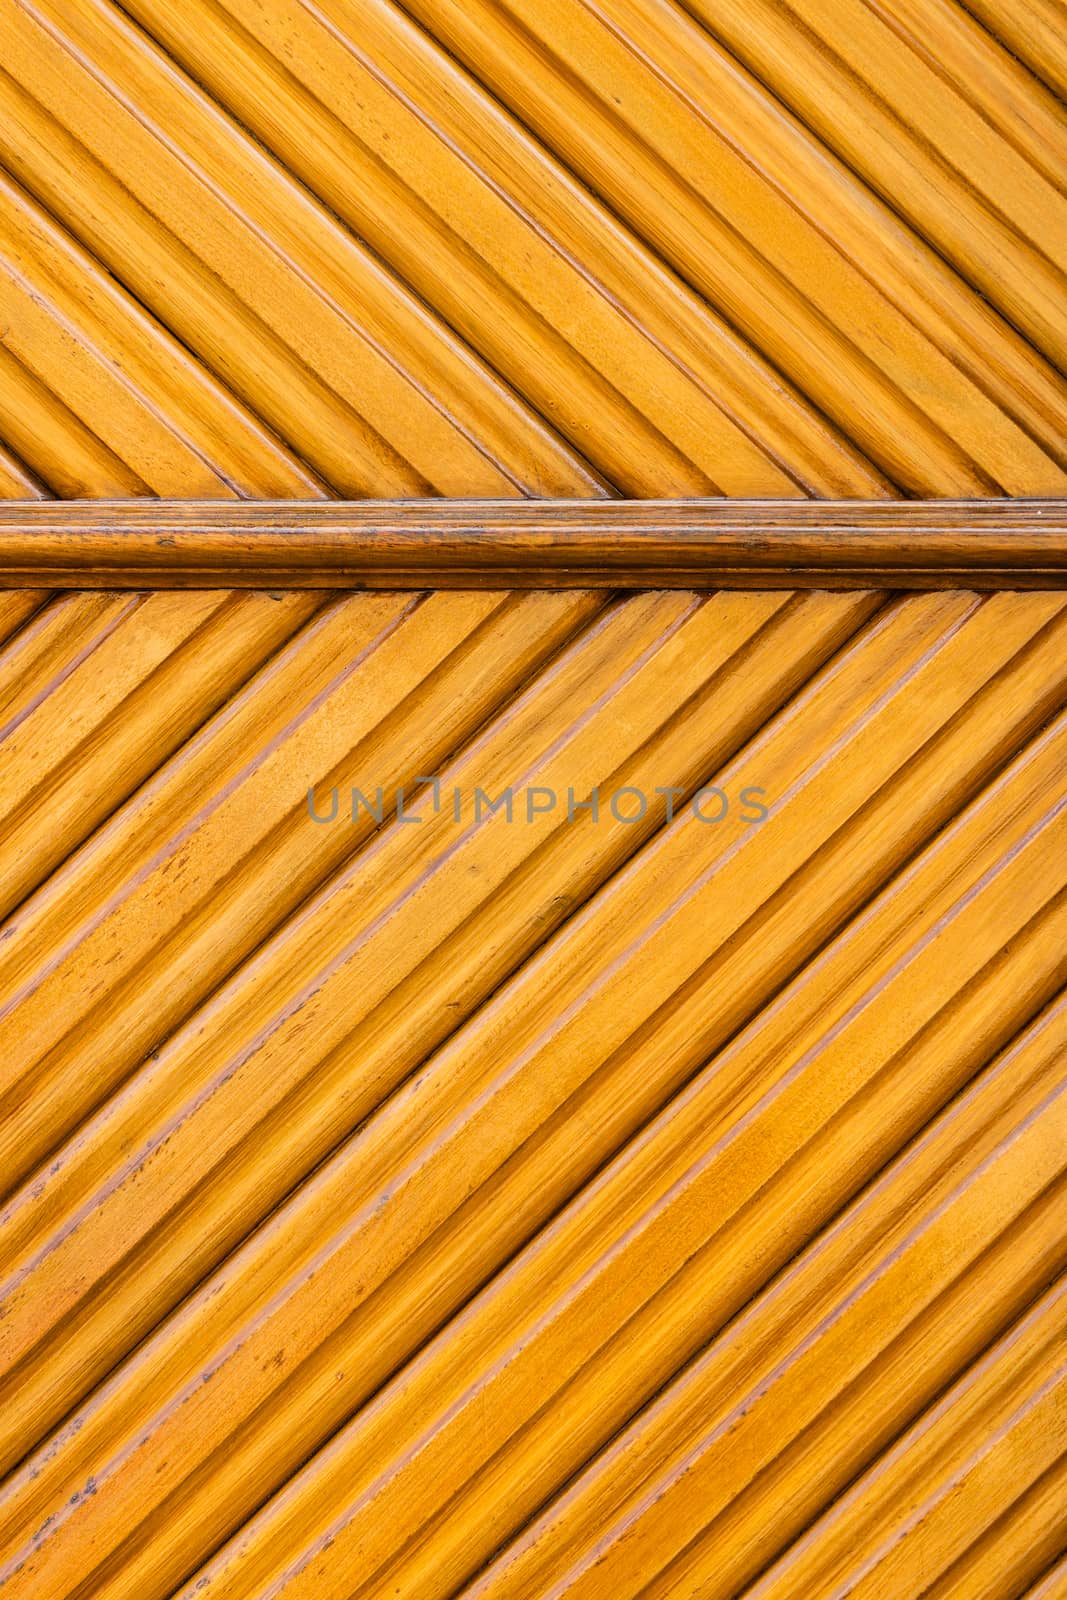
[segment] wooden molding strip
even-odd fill
[[[642,587],[685,588],[849,587],[1014,589],[1067,588],[1067,500],[1026,500],[871,502],[845,501],[483,501],[426,499],[417,501],[297,502],[0,502],[0,587],[282,587],[286,588]]]

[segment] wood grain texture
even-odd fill
[[[76,498],[731,497],[811,498],[1061,496],[1067,492],[1067,143],[1065,26],[1060,1],[807,0],[220,0],[2,0],[0,17],[0,493]]]
[[[0,1592],[5,1600],[985,1600],[1067,1600],[1067,15],[1051,0],[0,0]]]
[[[372,502],[220,505],[116,502],[96,506],[0,504],[0,585],[129,587],[156,585],[398,589],[507,587],[558,588],[888,587],[1055,588],[1067,584],[1067,501],[746,503],[719,500],[655,502]]]
[[[1055,1595],[1063,1547],[1067,996],[1067,598],[1056,592],[591,589],[410,593],[11,591],[1,597],[0,1108],[0,1576],[17,1600],[164,1600],[171,1596],[540,1600],[542,1596],[827,1596]],[[768,813],[756,824],[733,803],[752,785]]]

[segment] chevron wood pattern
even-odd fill
[[[1067,1600],[1067,12],[1060,0],[0,0],[0,1600]]]
[[[10,1599],[255,1597],[830,1596],[1058,1594],[1066,1536],[1064,1347],[1067,850],[1067,597],[1057,593],[564,591],[13,593],[2,597],[0,1037],[4,1203],[0,1218],[0,1575]]]
[[[0,491],[18,497],[791,497],[1063,495],[1067,490],[1067,114],[1062,103],[1067,37],[1061,0],[962,5],[950,0],[309,0],[2,0],[0,7],[0,262],[4,334],[0,363]]]

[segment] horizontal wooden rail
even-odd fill
[[[0,587],[291,587],[295,588],[638,587],[849,587],[1016,589],[1067,587],[1067,502],[1029,500],[875,502],[841,501],[550,501],[140,502],[5,502],[0,505]]]

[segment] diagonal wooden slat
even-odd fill
[[[455,493],[477,484],[479,492],[516,493],[536,439],[546,466],[555,456],[555,479],[526,484],[527,492],[597,491],[588,472],[530,416],[509,403],[492,376],[430,320],[410,294],[390,285],[377,263],[253,144],[151,52],[140,52],[118,13],[84,6],[56,16],[12,2],[3,21],[10,76],[0,81],[7,165],[135,294],[197,352],[206,335],[221,376],[343,493]],[[503,450],[471,434],[474,413],[502,416]],[[240,178],[235,193],[219,182],[221,173]],[[436,385],[426,386],[423,363],[435,368]]]
[[[1067,1591],[1067,1556],[1053,1564],[1047,1573],[1032,1586],[1025,1591],[1025,1600],[1060,1600]]]
[[[361,236],[370,238],[386,259],[598,462],[603,440],[613,452],[603,469],[629,494],[649,494],[647,473],[671,442],[690,465],[675,468],[673,493],[693,493],[701,470],[726,493],[753,493],[791,473],[808,492],[855,492],[885,481],[839,442],[821,420],[793,401],[771,372],[606,214],[392,5],[288,9],[235,5],[222,14],[217,7],[192,8],[180,21],[163,7],[144,6],[138,15],[266,141],[281,156]],[[263,121],[264,105],[280,102],[288,113]],[[746,432],[773,457],[761,460],[746,444]],[[352,182],[352,170],[366,174],[361,193]],[[663,399],[650,410],[653,388]]]
[[[856,1594],[873,1594],[890,1582],[900,1590],[946,1571],[967,1548],[966,1529],[975,1522],[996,1522],[1007,1513],[1025,1539],[1015,1508],[1050,1465],[1055,1479],[1063,1476],[1058,1464],[1063,1454],[1062,1385],[1064,1379],[1063,1296],[1067,1285],[1061,1278],[1025,1318],[985,1354],[789,1553],[746,1593],[754,1600],[794,1594],[801,1587],[840,1583],[853,1574]],[[1025,1557],[1040,1570],[1042,1550],[1029,1548]],[[1024,1048],[1041,1043],[1036,1026]],[[962,1516],[949,1508],[963,1499]],[[1019,1435],[1032,1428],[1032,1437],[1024,1443]]]
[[[945,0],[890,0],[874,7],[859,0],[792,0],[783,8],[767,2],[687,0],[687,9],[770,84],[771,89],[931,242],[1053,361],[1063,362],[1063,239],[1067,220],[1062,183],[1064,108],[972,22],[968,9]],[[1054,173],[1044,172],[1042,133],[1053,150]]]
[[[31,842],[0,942],[9,1194],[1,1219],[4,1488],[0,1489],[0,1568],[12,1595],[266,1594],[478,1594],[738,1592],[798,1538],[811,1542],[849,1481],[893,1482],[893,1452],[948,1386],[980,1383],[983,1362],[1063,1267],[1062,1033],[1064,602],[1057,594],[569,593],[552,594],[67,596],[30,612],[6,647],[38,663],[14,688],[11,742],[35,729],[53,755],[52,806],[110,772],[113,814],[46,848],[46,817],[15,809]],[[997,1571],[1036,1578],[1058,1552],[1046,1392],[1033,1372],[1012,1391],[1029,1474],[1012,1478],[1027,1538],[999,1534],[975,1466],[973,1511],[922,1559],[961,1574],[979,1544]],[[210,620],[237,605],[276,612],[275,634],[226,667],[227,703],[182,731],[146,688],[166,669],[221,673]],[[636,825],[599,810],[468,814],[477,787],[493,802],[507,788],[654,795]],[[689,801],[704,786],[761,789],[768,820],[703,822]],[[348,791],[408,781],[406,806],[347,817]],[[175,630],[139,658],[132,644],[156,605]],[[30,744],[8,779],[12,800],[35,793]],[[141,742],[158,715],[178,745]]]
[[[0,84],[6,320],[0,435],[29,474],[61,495],[524,496],[966,496],[1062,494],[1067,483],[1063,194],[1067,125],[1061,102],[1017,56],[1058,82],[1055,11],[1030,9],[1032,55],[996,7],[974,14],[952,0],[731,0],[715,7],[667,0],[421,0],[191,0],[179,8],[151,0],[4,0]],[[7,492],[27,493],[17,469]]]
[[[713,304],[725,306],[732,321],[853,438],[888,476],[913,494],[958,494],[1019,493],[1045,479],[1055,493],[1063,480],[1063,383],[922,246],[874,203],[782,109],[673,4],[634,0],[560,7],[548,0],[518,5],[492,0],[414,0],[415,13],[481,75],[631,223]],[[1042,224],[1046,237],[1061,199],[1046,182]],[[944,112],[930,88],[923,106],[941,129]],[[332,11],[354,15],[343,0],[332,0]],[[1049,453],[1034,454],[1035,431]],[[704,20],[721,27],[719,7]],[[997,146],[1005,164],[1015,152]],[[1063,281],[1056,304],[1062,319]]]
[[[4,710],[0,814],[6,853],[0,867],[0,905],[7,913],[102,822],[173,752],[313,615],[320,603],[314,596],[200,591],[191,595],[63,596],[41,611],[0,656],[0,703]]]
[[[960,1313],[976,1286],[968,1271],[1004,1229],[992,1250],[1026,1259],[1017,1217],[1058,1167],[1056,1064],[1064,1042],[1062,1009],[1058,1039],[1012,1049],[1009,1072],[996,1063],[917,1145],[908,1147],[836,1226],[818,1238],[607,1451],[522,1544],[521,1555],[501,1557],[473,1593],[543,1594],[549,1583],[562,1594],[604,1593],[612,1578],[657,1596],[684,1590],[718,1596],[736,1593],[743,1581],[861,1461],[877,1452],[881,1430],[937,1389],[963,1351],[980,1349],[989,1327],[981,1318],[1006,1314],[1007,1304],[986,1297],[979,1316]],[[1062,1431],[1045,1416],[1023,1468],[1037,1476],[1062,1452]],[[906,1554],[928,1564],[914,1576],[898,1575],[896,1593],[915,1593],[936,1571],[930,1528],[925,1541]],[[961,1547],[984,1512],[973,1507],[969,1523],[958,1497],[953,1534]],[[962,1183],[951,1169],[953,1154],[965,1149],[970,1170]],[[1011,1182],[1012,1162],[1032,1161],[1028,1183]],[[1024,1393],[1041,1392],[1047,1372],[1028,1373]],[[1041,1237],[1028,1243],[1052,1249],[1050,1216]],[[951,1267],[943,1254],[946,1233],[954,1240]],[[923,1346],[922,1363],[908,1360]],[[540,1582],[529,1573],[540,1562]]]
[[[1067,35],[1061,6],[1054,0],[1031,0],[1024,10],[1019,10],[1002,0],[972,0],[967,10],[985,25],[991,35],[1029,67],[1039,81],[1043,80],[1062,95],[1067,85]]]
[[[5,347],[50,395],[38,433],[47,438],[57,403],[85,422],[100,446],[119,456],[138,474],[139,492],[184,497],[297,495],[311,499],[323,494],[323,485],[257,423],[170,337],[13,183],[0,185],[0,273],[11,316]],[[11,418],[11,426],[39,458],[43,440],[28,433],[28,417]],[[99,479],[88,469],[75,492],[99,492]],[[59,460],[49,471],[52,478],[70,466]]]
[[[20,1600],[747,1600],[1050,1600],[1067,1594],[1067,1423],[1063,1308],[1067,1282],[1067,809],[1067,211],[1067,33],[1051,0],[183,0],[0,0],[0,1588]]]

